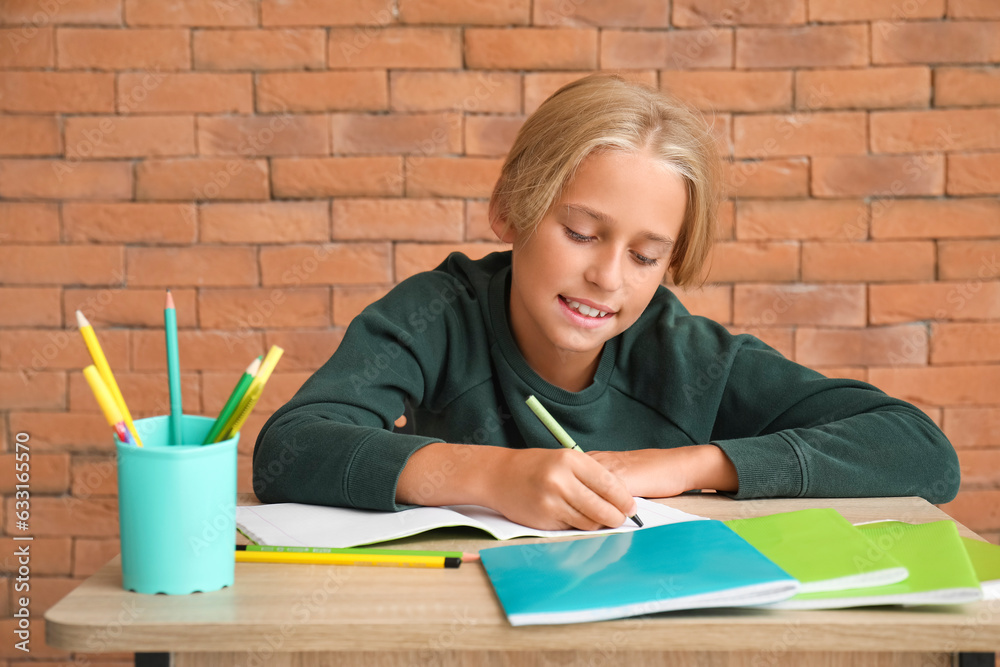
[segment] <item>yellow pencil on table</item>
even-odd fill
[[[299,564],[343,565],[427,568],[457,568],[463,559],[436,556],[370,554],[322,553],[273,552],[238,550],[234,552],[236,562]]]
[[[76,314],[78,326],[87,348],[94,362],[95,367],[121,413],[128,430],[139,447],[143,446],[142,441],[137,432],[129,411],[93,329],[89,322],[82,312],[77,309]]]
[[[583,451],[566,431],[561,426],[535,397],[532,395],[526,399],[526,404],[563,447],[582,452]],[[637,526],[642,527],[643,525],[637,514],[629,517]]]
[[[283,349],[277,346],[272,346],[265,357],[243,397],[238,404],[236,409],[229,421],[216,438],[216,441],[226,440],[233,437],[240,430],[259,399],[265,385],[283,353]]]

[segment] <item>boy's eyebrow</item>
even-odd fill
[[[591,208],[583,204],[566,204],[566,208],[579,211],[607,225],[612,226],[616,224],[615,219],[603,212]],[[661,243],[671,247],[674,243],[673,239],[648,231],[643,231],[642,236],[651,241]]]

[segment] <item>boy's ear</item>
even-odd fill
[[[490,219],[490,226],[500,241],[506,243],[513,244],[517,236],[516,229],[500,217]]]

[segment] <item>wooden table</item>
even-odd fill
[[[237,563],[234,587],[217,592],[179,596],[150,596],[123,591],[119,558],[115,558],[45,614],[47,643],[61,649],[84,652],[172,652],[174,667],[363,665],[372,667],[482,665],[510,667],[580,665],[606,666],[689,665],[757,667],[819,665],[872,665],[896,667],[950,665],[957,652],[993,652],[1000,646],[1000,600],[957,606],[795,612],[752,609],[696,610],[598,623],[513,628],[508,623],[480,564],[465,564],[456,571]],[[919,523],[949,518],[937,508],[918,498],[731,500],[711,493],[668,499],[666,503],[681,510],[718,519],[740,518],[819,506],[833,507],[853,522],[889,518]],[[476,549],[498,544],[472,529],[448,529],[392,543],[400,548]],[[960,524],[961,534],[976,536]]]

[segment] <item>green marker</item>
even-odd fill
[[[247,368],[245,372],[241,377],[210,430],[203,441],[203,445],[214,443],[224,427],[235,411],[239,403],[256,374],[261,364],[263,357],[259,355]]]
[[[583,452],[573,439],[558,423],[532,394],[525,400],[528,406],[563,447]],[[629,517],[638,526],[642,528],[643,524],[637,514]]]

